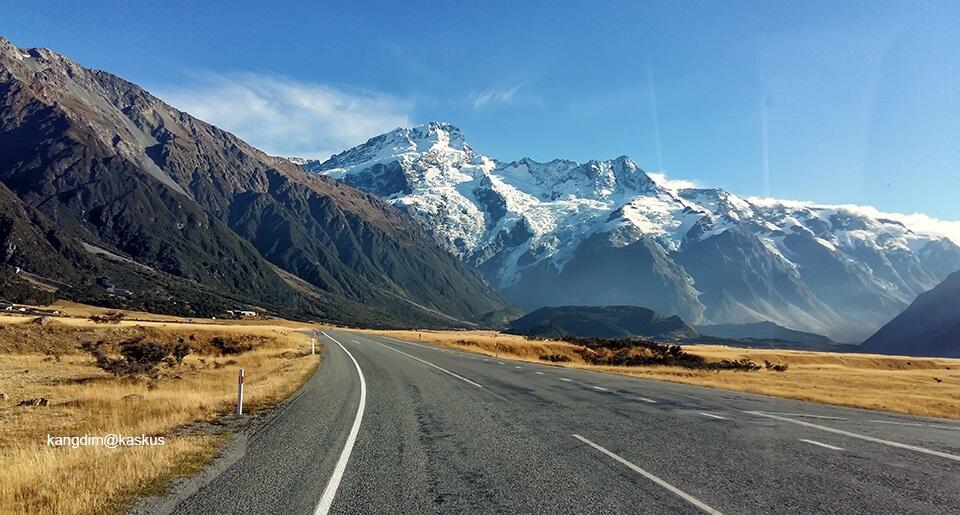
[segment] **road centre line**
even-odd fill
[[[890,421],[878,420],[869,420],[869,422],[888,424],[909,426],[920,427],[929,427],[934,428],[960,431],[960,426],[954,426],[939,424],[934,424],[911,422]]]
[[[798,413],[791,413],[769,412],[764,412],[772,415],[789,416],[795,417],[814,418],[820,419],[837,420],[846,420],[845,418],[832,416],[827,416],[810,414]]]
[[[651,473],[646,471],[638,466],[614,453],[587,439],[577,434],[573,434],[572,436],[622,464],[672,493],[703,511],[713,515],[722,515],[722,513],[676,487],[670,484]]]
[[[374,342],[379,345],[404,355],[443,372],[449,375],[479,388],[483,388],[483,386],[473,381],[448,370],[432,363],[389,346],[379,342]]]
[[[366,387],[364,375],[357,361],[344,345],[321,330],[322,334],[340,346],[354,364],[360,380],[360,398],[354,421],[333,472],[325,487],[320,500],[314,512],[315,515],[327,515],[331,507],[341,481],[354,446],[364,413],[366,401]]]
[[[759,416],[792,423],[803,426],[823,431],[881,444],[889,446],[940,457],[960,462],[960,456],[940,451],[932,450],[917,446],[882,439],[816,424],[804,421],[795,420],[788,418],[757,411],[744,411],[747,413]]]
[[[711,418],[723,420],[728,420],[728,418],[726,417],[721,416],[705,412],[699,412],[700,415]]]
[[[538,375],[545,375],[544,372],[538,371],[534,372]]]
[[[608,389],[601,386],[594,386],[591,388],[601,391],[609,391]]]
[[[837,451],[843,451],[846,449],[839,447],[835,446],[813,440],[805,439],[799,439],[799,441],[825,448]]]

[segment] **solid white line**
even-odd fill
[[[910,422],[889,421],[879,420],[869,420],[869,422],[909,426],[922,427],[928,427],[941,429],[954,430],[960,431],[960,427],[956,426],[943,425],[937,424],[920,423]]]
[[[392,350],[409,357],[434,368],[443,372],[451,376],[461,380],[479,388],[483,388],[483,386],[446,369],[438,366],[432,363],[389,346],[379,342],[374,342],[388,349]]]
[[[840,451],[846,450],[843,448],[808,439],[800,439],[801,442],[803,442],[814,445],[833,450]]]
[[[608,391],[608,389],[600,386],[594,386],[591,388],[601,391]]]
[[[820,430],[863,440],[931,455],[940,457],[956,461],[960,461],[960,456],[940,451],[932,450],[917,446],[881,439],[860,434],[802,421],[787,418],[756,411],[745,411],[748,413],[760,416],[788,422]]]
[[[656,476],[644,470],[638,466],[593,442],[577,434],[573,434],[572,436],[612,458],[660,486],[664,488],[703,511],[715,515],[722,515],[721,512],[709,506],[692,496],[673,486]]]
[[[703,412],[699,412],[700,415],[707,417],[714,418],[714,419],[727,420],[727,418],[725,417],[709,413]]]
[[[344,345],[321,330],[322,334],[339,345],[348,356],[354,364],[360,380],[360,398],[359,403],[353,424],[335,467],[333,473],[328,481],[320,500],[315,510],[315,515],[327,515],[330,509],[354,446],[364,413],[366,400],[366,388],[364,376],[358,363]]]
[[[546,375],[542,372],[538,371],[534,372],[538,375]]]

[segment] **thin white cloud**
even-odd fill
[[[472,92],[469,96],[469,100],[475,109],[481,109],[488,106],[513,104],[517,99],[517,93],[526,86],[526,82],[507,88],[493,88],[482,91],[478,91]],[[539,99],[535,97],[535,99],[539,104]]]
[[[696,188],[700,187],[697,183],[691,180],[683,179],[670,179],[665,172],[646,172],[647,175],[656,183],[662,187],[674,191],[686,188]]]
[[[364,142],[369,138],[402,126],[410,126],[414,102],[381,93],[362,90],[351,90],[320,83],[298,81],[284,76],[247,72],[241,73],[192,75],[192,84],[157,88],[156,95],[175,107],[233,133],[269,154],[324,159],[335,153]]]
[[[813,207],[844,210],[854,213],[874,218],[883,218],[903,223],[909,229],[917,233],[937,237],[945,237],[960,245],[960,221],[953,221],[943,220],[920,213],[909,214],[885,212],[871,206],[864,206],[852,204],[841,204],[837,205],[825,204],[819,204],[814,202],[794,201],[760,197],[748,197],[749,202],[764,206],[770,206],[778,204],[790,207]]]

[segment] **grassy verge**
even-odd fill
[[[706,345],[684,345],[682,350],[713,363],[725,361],[750,360],[761,366],[759,371],[728,370],[702,370],[667,365],[599,366],[588,363],[589,352],[581,346],[559,341],[533,341],[517,336],[485,331],[372,331],[396,338],[434,344],[490,356],[494,355],[498,343],[502,357],[660,380],[839,405],[916,415],[960,419],[960,359],[926,358],[766,349],[753,349]],[[769,370],[764,365],[764,361],[788,367],[783,371]]]
[[[0,434],[0,513],[114,513],[124,510],[136,495],[158,491],[172,478],[195,473],[215,457],[230,425],[220,425],[234,408],[238,367],[246,369],[245,406],[251,415],[278,403],[298,388],[316,368],[320,356],[309,356],[309,340],[288,323],[261,322],[257,325],[202,324],[177,321],[94,324],[81,318],[49,318],[43,326],[23,317],[0,317],[0,395]],[[161,366],[156,373],[134,377],[116,377],[96,367],[94,357],[78,348],[85,341],[99,341],[109,355],[115,355],[120,342],[139,339],[161,343],[187,343],[192,351],[179,366]],[[163,436],[166,444],[112,449],[101,446],[47,446],[47,435],[77,437],[108,434]],[[238,343],[236,354],[220,355],[223,341]],[[47,406],[18,406],[21,400],[47,398]],[[197,426],[198,421],[220,422]]]

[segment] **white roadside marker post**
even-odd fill
[[[312,338],[311,339],[311,355],[314,355],[315,353],[315,348],[316,338],[314,337]]]
[[[244,378],[244,369],[240,367],[239,371],[238,386],[237,408],[236,412],[238,416],[242,415],[243,407]]]

